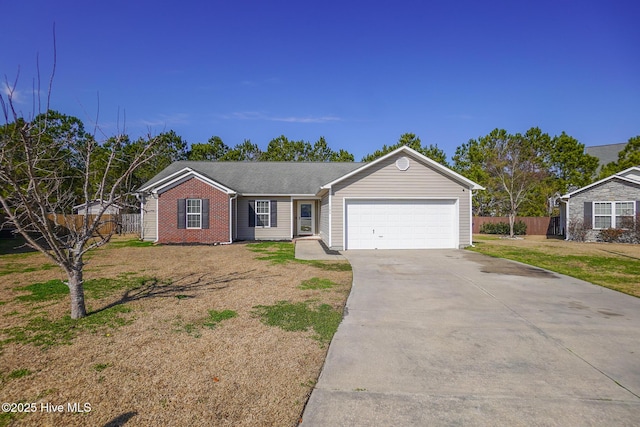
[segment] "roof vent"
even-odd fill
[[[402,171],[406,171],[409,168],[410,164],[409,159],[406,157],[400,157],[395,163],[396,167],[400,170]]]

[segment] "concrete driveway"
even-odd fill
[[[324,368],[303,415],[302,426],[497,426],[630,426],[640,424],[640,299],[542,270],[461,250],[383,251],[345,251],[354,269],[353,289],[347,303],[347,313],[331,344]]]

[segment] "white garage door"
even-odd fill
[[[346,249],[414,249],[437,248],[456,248],[457,229],[457,212],[455,200],[361,200],[346,200],[346,222],[345,227]]]

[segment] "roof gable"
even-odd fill
[[[154,192],[163,192],[191,178],[195,178],[200,180],[229,194],[235,194],[236,192],[212,179],[199,173],[188,167],[170,174],[151,185],[146,185],[141,188],[140,191],[152,190]]]
[[[636,184],[640,184],[640,167],[635,166],[617,173],[605,178],[561,196],[562,199],[568,199],[573,196],[577,194],[581,193],[601,184],[607,182],[611,180],[619,180],[625,182]]]
[[[385,160],[401,152],[403,152],[426,163],[449,178],[473,190],[484,190],[484,187],[466,178],[452,170],[410,148],[406,146],[402,146],[397,149],[373,161],[364,164],[360,167],[332,181],[327,183],[322,186],[323,189],[329,189],[334,185],[350,177],[360,173]]]

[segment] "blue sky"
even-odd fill
[[[231,147],[247,138],[264,149],[270,140],[281,135],[313,142],[323,135],[332,148],[351,151],[358,159],[384,145],[394,144],[405,131],[417,134],[425,144],[435,143],[451,157],[459,145],[502,127],[515,134],[535,126],[552,135],[565,131],[587,146],[623,142],[640,133],[640,3],[634,0],[384,1],[186,1],[176,2],[140,1],[0,0],[3,22],[0,28],[0,75],[13,82],[20,66],[16,100],[26,115],[31,113],[37,54],[44,87],[52,65],[52,27],[56,25],[57,65],[51,107],[81,119],[90,130],[98,112],[100,131],[108,136],[123,128],[133,137],[172,129],[189,142],[204,142],[215,134]]]

